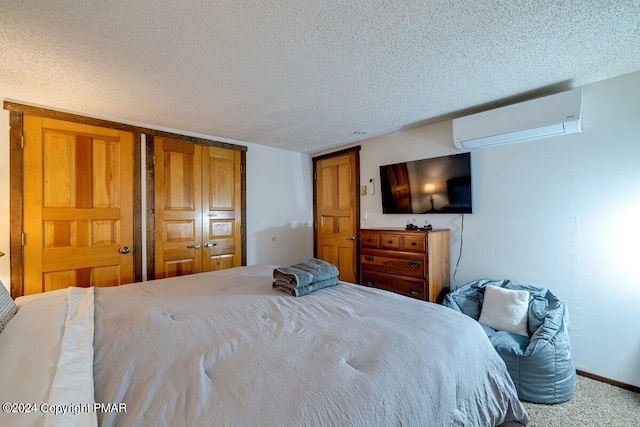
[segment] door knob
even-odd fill
[[[355,236],[350,236],[346,238],[346,240],[353,241],[357,240],[356,239]]]
[[[196,243],[193,245],[187,246],[187,248],[199,249],[201,247],[200,243]]]
[[[207,242],[203,245],[207,248],[211,248],[209,247],[215,246],[218,244],[216,243]]]
[[[131,251],[130,247],[126,246],[124,246],[120,248],[119,251],[121,254],[127,254]]]

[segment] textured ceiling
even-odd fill
[[[308,1],[214,0],[107,0],[27,1],[1,0],[0,5],[0,97],[90,115],[311,153],[493,106],[575,87],[640,70],[640,1],[530,1],[324,0]]]

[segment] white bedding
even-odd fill
[[[16,300],[18,311],[0,336],[0,401],[4,405],[0,414],[0,426],[76,426],[91,427],[97,425],[96,414],[93,410],[93,371],[94,295],[93,289],[69,288],[37,295],[23,297]]]
[[[126,404],[126,412],[97,412],[99,425],[184,426],[214,425],[229,426],[489,426],[511,421],[529,422],[505,367],[479,325],[470,318],[444,307],[357,285],[341,284],[296,299],[271,288],[273,266],[253,266],[223,271],[95,290],[94,370],[95,402]],[[54,307],[64,293],[30,300],[42,302],[38,313],[46,311],[49,322],[37,333],[45,344],[35,346],[51,355],[31,354],[45,359],[47,367],[38,366],[40,386],[19,381],[33,359],[13,373],[12,383],[20,389],[15,393],[3,383],[0,395],[4,401],[47,402],[49,394],[44,383],[52,381],[60,349],[54,342],[64,334],[64,309]],[[3,367],[6,360],[15,362],[20,349],[7,342],[22,337],[9,329],[21,313],[24,318],[29,310],[21,308],[0,337],[3,379],[13,372]],[[11,414],[0,414],[0,425],[15,425]]]

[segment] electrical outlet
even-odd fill
[[[374,193],[374,182],[373,178],[371,178],[367,187],[367,191],[369,195],[373,195]]]

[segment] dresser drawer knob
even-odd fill
[[[417,246],[417,242],[411,242],[412,247],[413,246]]]
[[[387,240],[388,245],[389,244],[392,244],[394,242],[391,240]]]
[[[418,262],[408,262],[409,266],[413,269],[417,269],[419,268],[421,264]]]
[[[369,287],[373,287],[374,284],[373,281],[369,280],[367,280],[365,284],[365,285]]]
[[[409,291],[411,295],[415,297],[415,296],[419,296],[421,293],[421,291],[416,289],[410,288],[409,287]]]
[[[365,258],[367,261],[372,262],[374,258],[373,256],[367,255],[366,254]]]
[[[372,242],[372,240],[373,239],[369,238],[368,237],[367,242]]]

